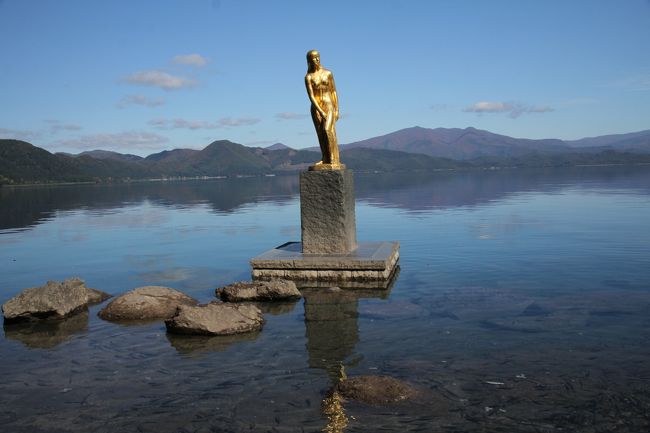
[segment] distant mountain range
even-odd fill
[[[554,139],[536,140],[514,138],[472,128],[458,129],[413,127],[359,142],[341,145],[341,159],[350,168],[362,171],[426,170],[489,167],[536,167],[599,164],[617,164],[650,163],[650,130],[627,134],[602,136],[572,141]],[[24,141],[0,139],[0,184],[128,180],[135,179],[261,175],[303,170],[321,157],[318,149],[295,150],[280,143],[264,148],[245,146],[225,140],[215,141],[202,150],[177,149],[156,153],[145,157],[102,150],[87,151],[76,155],[63,153],[54,154]]]
[[[611,135],[568,141],[556,139],[524,139],[510,137],[472,128],[442,128],[430,129],[418,127],[412,127],[381,136],[348,144],[341,145],[341,149],[364,148],[393,150],[461,160],[469,160],[486,157],[520,157],[534,153],[569,153],[579,151],[599,152],[609,150],[642,153],[650,153],[650,130],[627,134]]]

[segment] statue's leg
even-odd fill
[[[338,164],[340,163],[338,146],[333,115],[333,111],[329,111],[326,123],[325,128],[327,139],[327,146],[328,156],[331,164]]]
[[[332,129],[330,133],[329,142],[331,158],[332,163],[335,164],[339,164],[340,162],[339,151],[336,134],[334,127],[332,127]]]
[[[321,117],[317,110],[312,106],[311,110],[311,114],[313,122],[317,135],[318,140],[322,155],[322,159],[314,165],[320,165],[326,162],[328,156],[327,147],[327,139],[323,130],[323,122]]]

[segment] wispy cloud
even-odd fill
[[[275,114],[275,118],[279,120],[301,120],[307,118],[307,115],[293,112],[282,112]]]
[[[199,54],[189,54],[187,55],[180,55],[176,56],[172,59],[172,63],[188,65],[192,66],[201,67],[207,64],[208,62],[207,58],[204,57]]]
[[[251,117],[246,117],[234,118],[229,117],[225,118],[218,119],[219,126],[226,126],[233,127],[253,125],[259,123],[262,119]]]
[[[224,127],[234,127],[251,125],[261,122],[259,118],[246,117],[234,118],[229,117],[225,118],[222,118],[215,121],[199,120],[191,120],[179,118],[173,119],[160,118],[149,121],[149,124],[159,129],[188,129],[192,130],[203,129],[214,129]]]
[[[142,95],[127,95],[120,100],[116,105],[117,108],[122,109],[131,106],[136,105],[150,107],[154,107],[161,106],[165,104],[165,100],[162,98],[150,98],[146,96]]]
[[[40,139],[57,134],[61,132],[69,132],[78,131],[82,129],[80,125],[69,123],[65,123],[55,119],[47,119],[43,121],[49,126],[39,128],[36,130],[22,130],[7,128],[0,128],[0,138],[10,138],[27,141]]]
[[[276,143],[276,141],[270,140],[258,140],[256,141],[251,141],[246,143],[247,146],[256,146],[272,144]]]
[[[483,102],[478,102],[462,110],[465,112],[470,112],[479,114],[479,115],[487,113],[505,113],[512,118],[517,118],[524,114],[541,113],[551,112],[555,110],[549,106],[536,106],[513,102],[493,102],[481,101]]]
[[[154,119],[148,122],[150,125],[155,127],[159,129],[188,129],[192,130],[203,129],[212,129],[220,127],[217,122],[213,122],[201,120],[173,119],[167,119],[161,118],[159,119]]]
[[[80,125],[69,123],[65,123],[55,119],[46,119],[45,122],[49,124],[49,132],[52,134],[56,134],[63,131],[78,131],[82,129]]]
[[[645,71],[635,75],[631,75],[611,82],[605,85],[605,87],[612,87],[619,88],[632,91],[650,91],[650,71]]]
[[[192,87],[196,85],[196,81],[191,79],[173,75],[159,70],[150,70],[146,71],[141,71],[131,74],[123,79],[130,84],[157,87],[167,90],[173,90]]]
[[[429,106],[430,109],[436,111],[444,111],[450,108],[450,105],[448,104],[443,104],[439,103],[437,104],[433,104]]]
[[[13,129],[7,128],[0,128],[0,138],[7,138],[27,141],[42,138],[42,133],[38,131],[20,130]]]
[[[553,105],[560,106],[574,106],[587,105],[596,104],[600,102],[598,99],[589,97],[574,97],[576,98],[571,98],[559,101],[554,103]]]
[[[168,138],[154,133],[133,131],[117,133],[92,134],[73,139],[60,140],[52,143],[52,147],[61,148],[88,149],[121,150],[128,150],[132,151],[139,150],[148,150],[152,149],[157,150],[162,145],[168,142]]]

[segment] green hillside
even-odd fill
[[[106,152],[91,151],[80,155],[54,154],[23,141],[0,139],[0,184],[50,183],[57,182],[98,182],[177,177],[228,176],[294,172],[303,170],[320,159],[320,152],[285,148],[274,150],[248,147],[225,140],[215,141],[202,150],[180,149],[161,152],[145,158],[135,158],[113,153],[106,158]],[[496,167],[556,167],[580,165],[650,163],[650,154],[640,154],[611,150],[582,152],[578,151],[558,153],[538,152],[508,157],[488,156],[462,161],[392,150],[361,148],[344,149],[341,153],[341,160],[351,169],[359,171],[377,171],[381,172]]]

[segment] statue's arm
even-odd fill
[[[335,112],[334,113],[334,117],[337,121],[339,118],[339,110],[338,97],[334,79],[333,74],[330,73],[331,91],[332,95],[332,99]]]
[[[312,84],[311,80],[309,76],[305,76],[305,83],[309,99],[310,99],[312,106],[314,106],[323,117],[327,116],[326,115],[324,111],[319,105],[314,95]]]

